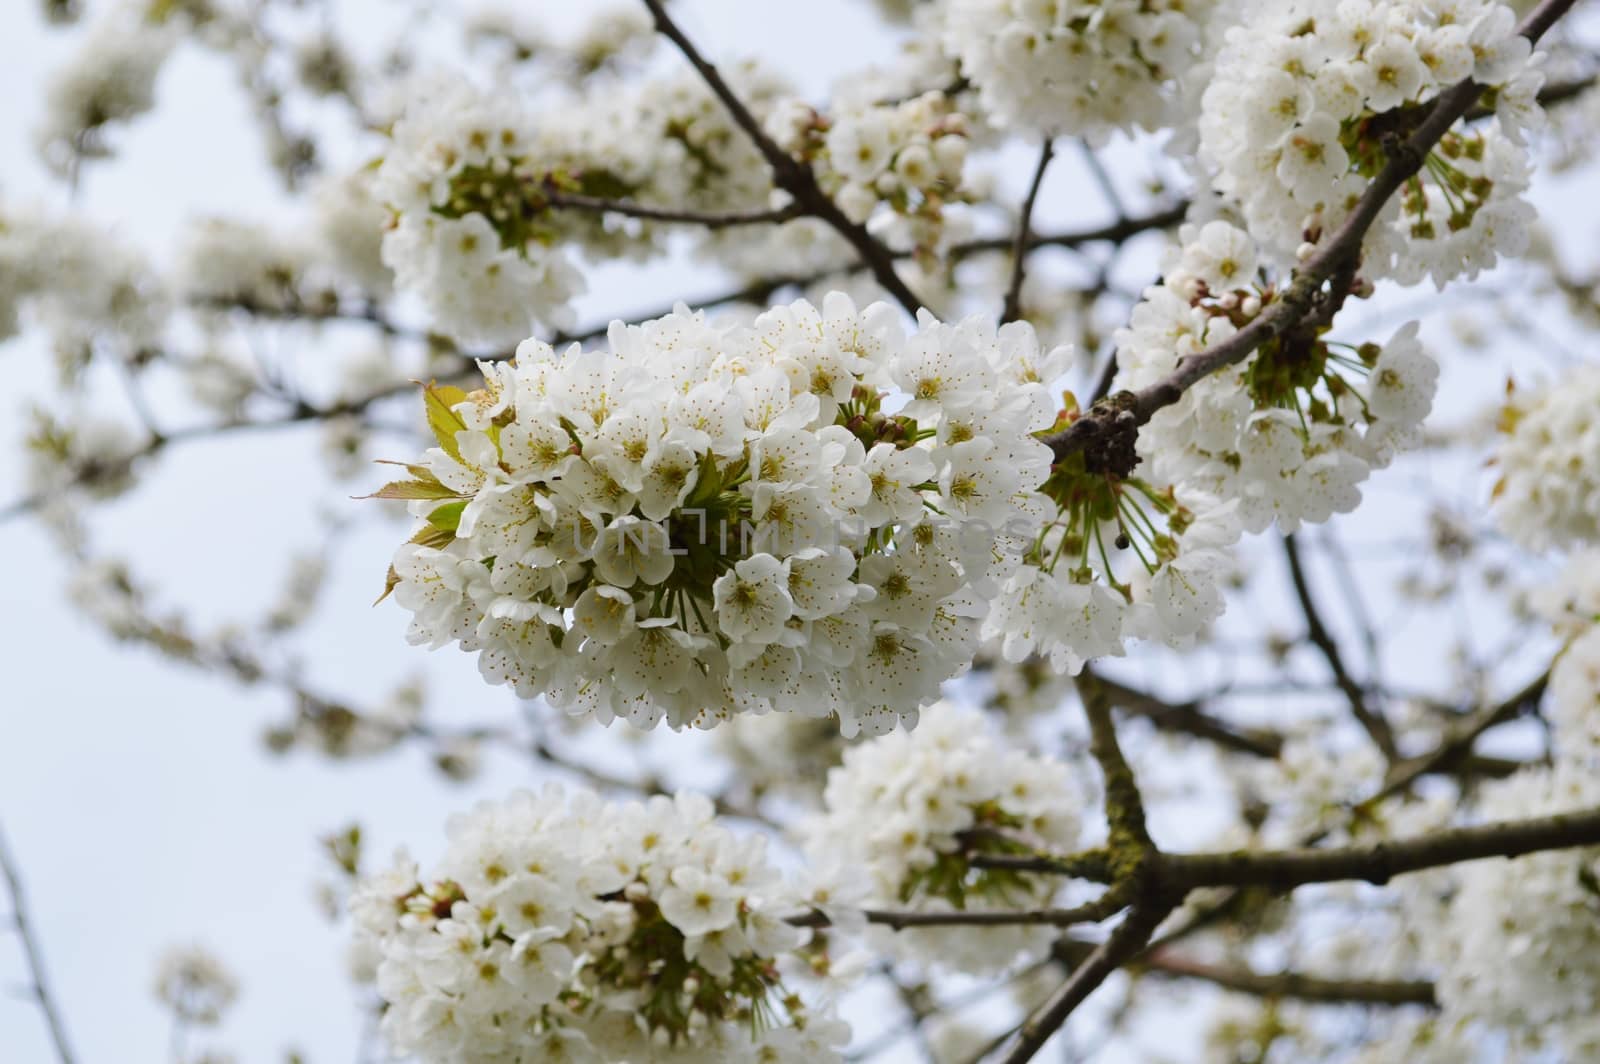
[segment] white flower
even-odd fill
[[[217,1025],[238,996],[238,984],[232,975],[213,954],[199,946],[169,948],[160,958],[155,985],[156,996],[175,1013],[180,1023],[207,1026]]]
[[[736,563],[733,570],[718,578],[713,586],[718,628],[731,639],[761,645],[776,640],[794,609],[781,562],[770,554],[758,554]]]
[[[1590,847],[1534,853],[1514,860],[1475,861],[1459,867],[1459,888],[1448,909],[1449,934],[1434,943],[1445,968],[1436,986],[1441,1005],[1451,1013],[1476,1017],[1519,1030],[1557,1030],[1565,1024],[1589,1019],[1600,984],[1600,899],[1591,888],[1600,851]],[[1515,820],[1592,807],[1597,799],[1593,770],[1558,767],[1554,769],[1528,769],[1484,788],[1482,804],[1495,820]]]
[[[670,884],[661,891],[658,901],[662,915],[687,937],[700,937],[732,926],[737,912],[737,901],[728,884],[719,877],[691,867],[673,869]]]
[[[830,913],[858,905],[919,910],[1030,908],[1049,905],[1061,883],[1042,876],[994,877],[969,863],[968,856],[990,845],[979,835],[964,843],[961,836],[975,827],[1013,828],[1065,852],[1077,844],[1079,803],[1065,765],[1014,750],[995,738],[980,713],[942,702],[929,708],[916,732],[891,734],[845,750],[843,764],[829,772],[823,809],[799,826],[814,870],[811,893]],[[1047,949],[1052,933],[1024,926],[907,931],[884,937],[894,952],[966,974],[992,971]]]
[[[768,1040],[834,1026],[824,1010],[815,1014],[778,982],[777,962],[802,943],[804,935],[778,915],[798,908],[799,899],[767,860],[764,838],[737,839],[712,817],[709,801],[688,794],[641,803],[606,803],[587,790],[568,792],[553,783],[538,793],[521,792],[450,819],[446,855],[427,877],[408,861],[361,882],[351,900],[360,945],[378,956],[376,987],[385,1003],[382,1029],[395,1052],[437,1064],[464,1064],[485,1059],[655,1060],[668,1045],[677,1059],[751,1059]],[[838,1061],[837,1048],[808,1040],[800,1041],[815,1054],[794,1060]],[[758,1010],[765,1018],[761,1034],[754,1033],[747,1017]]]
[[[153,109],[155,82],[182,31],[175,18],[164,23],[146,16],[135,4],[116,4],[90,24],[70,62],[52,73],[45,90],[45,116],[35,134],[46,163],[59,174],[69,174],[78,159],[109,154],[103,138],[106,125],[124,123]]]
[[[1181,269],[1190,276],[1204,283],[1213,291],[1224,292],[1247,287],[1252,281],[1256,270],[1257,252],[1255,244],[1248,234],[1224,221],[1211,221],[1201,228],[1195,238],[1185,243],[1182,250]]]
[[[1499,476],[1494,489],[1495,514],[1502,528],[1517,541],[1532,550],[1593,544],[1600,540],[1600,416],[1600,368],[1585,364],[1571,369],[1563,379],[1526,397],[1513,393],[1500,422],[1507,432],[1494,454]]]
[[[1200,159],[1213,176],[1212,185],[1239,212],[1262,247],[1286,264],[1315,250],[1338,230],[1387,153],[1378,116],[1424,106],[1469,74],[1482,85],[1512,90],[1498,121],[1453,129],[1436,145],[1417,179],[1383,209],[1365,237],[1361,269],[1367,278],[1390,277],[1408,285],[1430,276],[1439,284],[1457,276],[1472,277],[1503,254],[1517,254],[1525,237],[1509,219],[1522,217],[1528,155],[1520,145],[1522,126],[1538,122],[1527,86],[1540,80],[1527,40],[1516,33],[1510,10],[1492,0],[1466,0],[1449,10],[1426,4],[1349,0],[1336,4],[1294,0],[1257,7],[1228,31],[1201,99],[1199,119]]]
[[[778,710],[837,720],[842,732],[879,732],[907,722],[969,663],[989,595],[1008,569],[1000,539],[1049,470],[1050,450],[1033,436],[1056,418],[1046,381],[1060,375],[1069,353],[1042,353],[1029,325],[923,320],[911,342],[887,306],[859,309],[844,296],[829,296],[820,310],[802,301],[744,322],[713,323],[684,307],[657,322],[611,328],[606,349],[558,353],[535,340],[522,343],[516,360],[483,361],[483,389],[432,388],[429,419],[439,443],[409,468],[415,480],[395,487],[426,526],[396,557],[391,578],[398,603],[416,613],[408,637],[435,647],[452,641],[479,655],[482,675],[579,716],[708,728],[737,715]],[[895,366],[921,398],[895,390]]]
[[[962,73],[972,80],[997,124],[1102,139],[1113,130],[1158,129],[1169,122],[1178,81],[1200,58],[1200,29],[1213,4],[1164,0],[1141,4],[1087,5],[1006,0],[951,0],[944,22],[944,46],[961,61]]]
[[[923,517],[925,496],[920,486],[933,479],[935,467],[927,452],[916,448],[901,448],[879,442],[868,451],[863,467],[871,485],[871,495],[861,507],[862,516],[869,524],[902,523],[915,523]]]

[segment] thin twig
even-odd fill
[[[1011,1046],[1002,1058],[1003,1064],[1021,1064],[1032,1059],[1080,1004],[1125,962],[1142,949],[1156,928],[1170,911],[1169,904],[1136,905],[1102,944],[1074,969],[1064,983],[1024,1022]]]
[[[1211,964],[1162,949],[1140,958],[1136,966],[1158,976],[1196,979],[1235,991],[1266,998],[1287,998],[1310,1002],[1437,1006],[1433,984],[1425,980],[1384,980],[1328,978],[1290,971],[1262,975],[1248,968]]]
[[[779,223],[802,216],[805,212],[797,201],[781,207],[748,211],[707,212],[670,208],[556,191],[544,193],[543,198],[551,207],[601,213],[608,213],[646,220],[691,224],[712,230],[740,226]]]
[[[1345,695],[1354,716],[1388,760],[1395,760],[1398,752],[1392,728],[1379,709],[1369,704],[1367,690],[1349,673],[1338,644],[1325,625],[1310,589],[1295,535],[1288,534],[1281,537],[1295,595],[1307,625],[1307,639],[1315,646],[1326,662],[1338,687]]]
[[[809,166],[790,156],[774,141],[712,63],[705,59],[668,13],[663,0],[641,0],[652,15],[657,31],[670,40],[699,74],[768,163],[777,186],[790,194],[803,213],[819,218],[841,235],[855,250],[877,281],[908,313],[915,314],[922,304],[896,272],[893,254],[862,225],[851,220],[821,188]]]
[[[1125,907],[1125,902],[1109,891],[1099,898],[1076,907],[1008,910],[965,910],[931,911],[864,909],[859,911],[868,923],[886,926],[896,930],[924,927],[975,926],[1047,926],[1064,927],[1099,922],[1114,915]],[[802,927],[831,927],[832,920],[818,909],[788,918],[787,923]]]
[[[1086,167],[1099,188],[1118,221],[1123,221],[1129,218],[1125,203],[1114,181],[1092,146],[1086,141],[1080,138],[1077,143]]]
[[[64,1020],[48,982],[42,950],[33,932],[21,882],[19,869],[6,843],[4,835],[0,832],[0,876],[4,879],[11,898],[12,919],[20,940],[32,983],[29,989],[43,1015],[58,1061],[62,1064],[74,1064],[76,1059],[71,1048]]]
[[[1478,737],[1491,728],[1513,719],[1537,706],[1548,684],[1549,674],[1548,669],[1503,701],[1484,707],[1476,713],[1460,721],[1446,733],[1434,749],[1424,754],[1392,763],[1382,788],[1363,803],[1369,806],[1402,791],[1418,778],[1464,759]]]
[[[1045,174],[1054,155],[1054,140],[1046,136],[1042,145],[1038,162],[1019,214],[1012,252],[1011,274],[1003,305],[1000,321],[1005,323],[1017,320],[1020,316],[1021,294],[1026,275],[1026,265],[1031,234],[1031,221]]]

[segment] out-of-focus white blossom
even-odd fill
[[[1176,82],[1200,57],[1201,27],[1212,0],[1096,0],[949,0],[944,31],[945,47],[960,59],[962,72],[977,86],[981,99],[998,123],[1056,134],[1085,135],[1099,142],[1115,131],[1156,130],[1167,124]]]
[[[1497,520],[1508,535],[1530,550],[1563,549],[1600,543],[1600,367],[1580,364],[1547,386],[1527,395],[1512,393],[1501,415],[1503,436],[1494,454],[1498,476],[1493,495]]]

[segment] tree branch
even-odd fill
[[[70,1045],[64,1020],[48,983],[42,950],[33,934],[18,868],[7,846],[4,836],[0,833],[0,878],[4,879],[11,898],[14,925],[20,940],[31,980],[30,992],[42,1012],[58,1061],[62,1064],[74,1064],[75,1058]]]
[[[1047,137],[1043,143],[1032,180],[1020,210],[1012,252],[1012,268],[1000,318],[1002,324],[1017,320],[1020,316],[1021,291],[1026,277],[1026,264],[1031,234],[1031,221],[1044,176],[1054,155],[1054,140]]]
[[[1295,594],[1307,626],[1307,638],[1323,656],[1336,683],[1349,702],[1352,714],[1389,761],[1394,761],[1398,753],[1392,728],[1379,710],[1369,705],[1365,689],[1349,673],[1338,644],[1326,627],[1310,591],[1296,537],[1287,533],[1282,540]]]
[[[1354,274],[1365,236],[1391,197],[1420,170],[1433,146],[1477,101],[1484,87],[1468,78],[1441,93],[1419,125],[1405,141],[1392,150],[1390,160],[1368,186],[1349,216],[1323,247],[1308,260],[1275,302],[1231,337],[1202,352],[1184,358],[1167,376],[1139,390],[1113,395],[1060,432],[1045,438],[1059,460],[1103,438],[1136,431],[1161,409],[1177,402],[1188,388],[1218,370],[1245,360],[1265,343],[1311,320],[1316,313],[1328,318],[1341,305],[1349,290],[1337,282]],[[1543,0],[1519,27],[1519,32],[1534,41],[1575,4],[1576,0]]]
[[[1064,983],[1024,1022],[1011,1046],[1002,1058],[1003,1064],[1021,1064],[1032,1059],[1080,1004],[1113,973],[1142,948],[1171,909],[1170,904],[1135,905],[1102,944],[1074,969]]]
[[[1487,730],[1529,711],[1538,705],[1548,684],[1549,673],[1547,669],[1502,702],[1487,706],[1450,729],[1433,750],[1419,756],[1392,763],[1382,788],[1363,803],[1370,805],[1402,791],[1420,777],[1468,760],[1470,751],[1477,738]]]
[[[598,213],[608,213],[646,220],[691,224],[712,230],[740,226],[779,223],[802,216],[805,212],[797,200],[781,207],[755,211],[704,212],[677,209],[556,191],[543,193],[545,202],[552,207]]]
[[[1163,854],[1159,862],[1159,877],[1163,887],[1184,891],[1206,887],[1261,887],[1282,891],[1308,884],[1352,880],[1382,884],[1396,876],[1452,864],[1494,857],[1514,857],[1535,852],[1600,844],[1600,807],[1534,818],[1444,830],[1420,836],[1338,848],[1199,854]]]
[[[657,31],[672,41],[767,161],[777,185],[793,197],[800,210],[825,222],[849,242],[883,288],[910,314],[915,314],[922,304],[895,271],[893,254],[862,225],[849,219],[831,198],[822,190],[809,166],[793,158],[768,136],[759,122],[712,64],[706,60],[666,11],[664,0],[641,0],[653,17]]]
[[[1121,911],[1127,902],[1114,891],[1108,891],[1099,898],[1076,907],[1009,910],[973,910],[927,911],[868,909],[859,910],[868,923],[886,926],[898,931],[909,928],[961,926],[1049,926],[1062,927],[1103,921]],[[828,927],[832,922],[826,914],[817,909],[787,919],[791,925],[803,927]]]
[[[1078,678],[1077,687],[1090,730],[1090,750],[1104,775],[1105,799],[1112,854],[1117,857],[1123,856],[1123,851],[1132,850],[1143,855],[1153,853],[1154,848],[1147,830],[1142,798],[1133,773],[1120,748],[1111,711],[1111,698],[1097,677],[1085,668]]]
[[[1275,732],[1262,729],[1238,729],[1205,711],[1200,701],[1170,702],[1096,673],[1096,677],[1113,704],[1127,713],[1149,720],[1157,730],[1190,735],[1207,740],[1226,750],[1265,759],[1273,759],[1279,755],[1284,741],[1283,736]]]
[[[1382,980],[1325,978],[1292,971],[1261,975],[1248,968],[1209,964],[1161,948],[1138,960],[1134,966],[1159,976],[1197,979],[1234,991],[1267,998],[1289,998],[1309,1002],[1396,1005],[1410,1004],[1437,1007],[1433,984],[1424,980]]]

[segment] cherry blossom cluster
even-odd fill
[[[1268,340],[1249,358],[1195,383],[1178,402],[1158,412],[1140,434],[1139,450],[1153,476],[1236,501],[1236,518],[1246,531],[1259,532],[1275,521],[1286,532],[1354,509],[1361,500],[1360,484],[1413,440],[1432,405],[1439,367],[1419,344],[1415,322],[1400,328],[1387,343],[1352,345],[1325,339],[1325,330],[1295,331]],[[1147,289],[1128,326],[1116,333],[1120,372],[1116,386],[1139,389],[1167,375],[1182,359],[1226,340],[1269,306],[1280,294],[1256,276],[1257,248],[1245,232],[1221,220],[1186,229],[1161,284]]]
[[[1448,906],[1448,925],[1427,940],[1445,955],[1436,991],[1446,1016],[1468,1017],[1503,1027],[1521,1044],[1559,1047],[1557,1059],[1587,1060],[1597,1033],[1592,1006],[1600,992],[1600,894],[1600,847],[1538,852],[1517,859],[1472,862],[1459,867],[1457,892]],[[1516,820],[1595,806],[1600,797],[1592,767],[1530,769],[1485,787],[1481,804],[1495,819]]]
[[[99,226],[74,218],[54,218],[40,212],[0,211],[0,341],[14,335],[24,322],[41,328],[50,335],[64,376],[71,376],[90,360],[91,349],[100,344],[125,359],[133,359],[158,344],[166,324],[171,302],[159,275],[142,254]]]
[[[1526,395],[1513,391],[1502,411],[1499,425],[1504,433],[1494,454],[1498,478],[1494,487],[1495,510],[1501,529],[1529,550],[1567,549],[1600,542],[1600,367],[1579,364],[1553,383]]]
[[[156,17],[151,10],[159,5],[121,0],[107,8],[101,8],[79,40],[76,53],[52,75],[45,91],[45,113],[34,134],[45,163],[62,175],[69,175],[82,158],[107,154],[104,139],[107,127],[133,119],[153,109],[156,80],[180,36],[178,21]]]
[[[1004,659],[1016,663],[1035,653],[1046,655],[1056,671],[1077,673],[1087,661],[1100,656],[1123,656],[1129,640],[1146,639],[1177,646],[1191,642],[1225,607],[1219,583],[1229,548],[1241,535],[1235,504],[1174,484],[1157,482],[1100,465],[1097,458],[1078,452],[1058,464],[1029,507],[1041,531],[1026,548],[1024,562],[1002,584],[983,629],[984,638],[998,641]]]
[[[1362,268],[1370,275],[1414,283],[1430,275],[1440,285],[1457,276],[1474,276],[1504,254],[1520,253],[1533,212],[1520,196],[1528,181],[1528,160],[1521,133],[1540,118],[1535,96],[1543,78],[1509,7],[1486,0],[1462,0],[1443,4],[1412,0],[1349,0],[1336,4],[1300,0],[1254,6],[1249,17],[1229,31],[1205,94],[1199,123],[1201,158],[1215,173],[1214,186],[1240,209],[1252,234],[1277,255],[1303,254],[1337,230],[1370,180],[1390,159],[1389,143],[1414,129],[1438,93],[1467,77],[1495,90],[1496,118],[1484,124],[1451,130],[1428,155],[1421,172],[1384,209],[1365,240]]]
[[[1213,0],[949,0],[944,27],[945,47],[960,60],[962,73],[977,86],[983,104],[999,124],[1100,140],[1117,130],[1156,130],[1168,124],[1175,83],[1199,59],[1202,27]]]
[[[332,313],[345,304],[361,306],[381,301],[392,294],[394,278],[382,255],[389,214],[375,197],[372,171],[364,170],[321,177],[309,188],[309,209],[287,223],[220,217],[197,218],[188,223],[179,246],[172,283],[176,295],[196,311],[230,311],[240,306],[276,315]]]
[[[865,100],[825,117],[802,101],[787,101],[775,109],[768,123],[782,148],[819,168],[822,185],[854,221],[869,222],[892,246],[908,249],[937,249],[947,240],[945,206],[971,197],[963,185],[963,172],[969,147],[968,119],[943,92],[931,92],[888,104]],[[890,210],[880,218],[873,217],[881,204]]]
[[[205,1026],[216,1025],[237,999],[239,988],[235,977],[210,951],[199,945],[171,946],[162,955],[158,963],[154,986],[156,997],[184,1023]]]
[[[562,247],[552,245],[549,232],[527,211],[526,177],[518,167],[533,147],[535,132],[531,119],[516,103],[488,95],[463,80],[438,78],[420,87],[395,126],[377,178],[377,196],[395,215],[382,246],[383,261],[394,271],[396,287],[420,295],[440,331],[467,342],[516,343],[540,323],[559,327],[570,322],[569,300],[583,290],[582,278]]]
[[[391,869],[363,880],[349,901],[360,949],[377,956],[376,985],[385,1003],[383,1030],[394,1050],[432,1064],[489,1060],[658,1061],[831,1061],[848,1037],[848,1027],[811,1009],[785,983],[784,965],[806,966],[796,954],[806,936],[779,912],[797,903],[766,855],[763,836],[736,836],[715,821],[710,801],[689,794],[610,804],[590,792],[549,785],[537,793],[523,791],[449,820],[447,851],[429,876],[403,857]]]
[[[613,325],[608,350],[557,352],[539,341],[524,342],[514,363],[483,364],[487,385],[480,391],[430,390],[430,416],[440,444],[380,496],[405,499],[426,525],[395,557],[390,579],[398,603],[412,612],[411,641],[477,652],[484,677],[599,721],[707,727],[740,713],[777,710],[838,719],[845,734],[886,732],[937,697],[940,684],[969,665],[995,582],[1016,566],[1032,532],[1017,504],[1047,479],[1051,452],[1033,435],[1053,423],[1053,401],[1045,385],[1066,353],[1042,355],[1027,324],[940,323],[925,314],[909,338],[893,309],[879,303],[862,311],[837,294],[818,309],[803,301],[767,311],[748,326],[713,324],[686,309],[642,326]]]
[[[1028,852],[1031,848],[1068,853],[1078,842],[1083,796],[1072,788],[1073,773],[1059,761],[1021,752],[994,735],[981,712],[945,702],[930,707],[916,731],[893,733],[847,749],[841,766],[829,771],[822,809],[800,825],[817,879],[835,901],[927,912],[1026,909],[1050,906],[1060,889],[1060,877],[973,866],[973,855]],[[1006,926],[927,928],[897,932],[883,944],[912,958],[966,973],[993,972],[1047,951],[1056,933],[1046,926]]]
[[[766,207],[772,190],[766,162],[693,71],[559,107],[533,108],[478,89],[464,77],[436,75],[413,85],[377,175],[375,194],[393,213],[395,222],[383,241],[383,260],[394,270],[396,286],[421,296],[440,330],[462,341],[513,345],[540,324],[557,327],[570,324],[569,301],[585,288],[571,251],[602,259],[650,251],[652,227],[596,210],[562,209],[561,193],[692,211],[725,211]],[[751,64],[730,68],[729,79],[757,112],[764,114],[785,86]]]
[[[1565,644],[1550,669],[1547,714],[1553,749],[1559,763],[1590,771],[1600,762],[1600,549],[1591,548],[1572,554],[1558,578],[1534,593],[1529,604],[1539,616],[1548,621]]]

